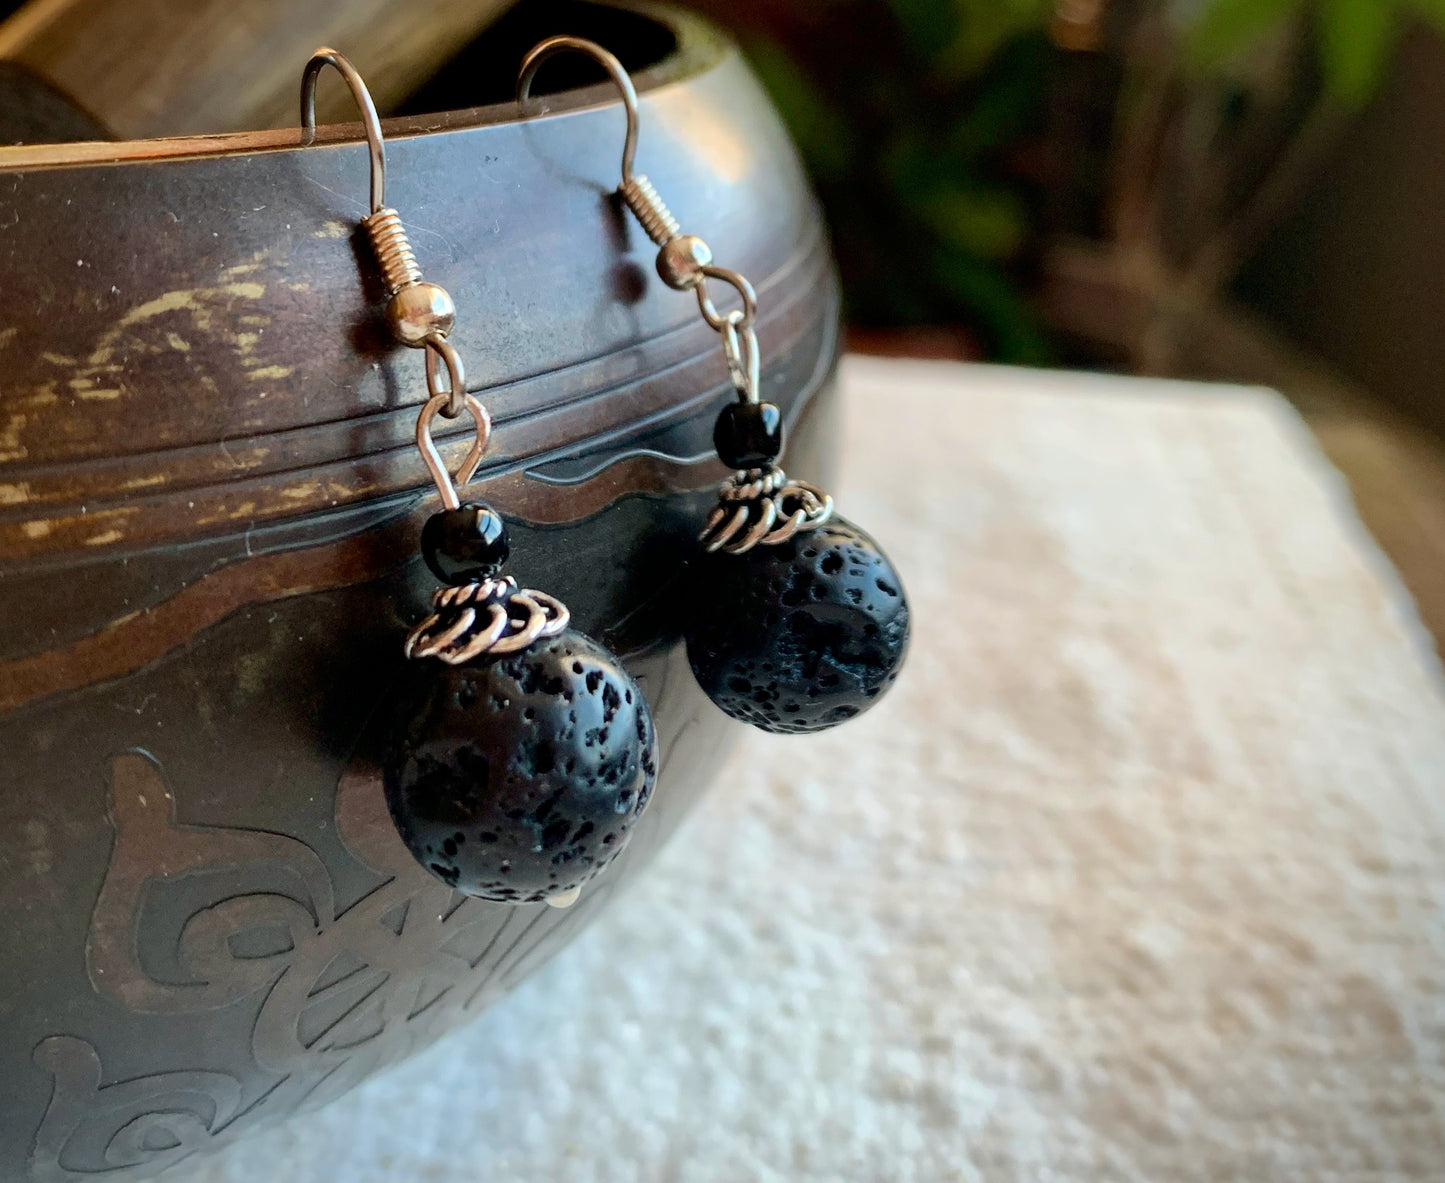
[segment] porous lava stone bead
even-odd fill
[[[383,762],[385,794],[393,820],[414,857],[443,882],[470,895],[516,903],[540,901],[583,884],[617,856],[651,794],[657,771],[655,734],[647,705],[637,685],[611,654],[581,634],[569,630],[514,654],[454,667],[432,660],[411,661],[407,681],[394,704]]]
[[[478,503],[464,503],[456,509],[441,511],[430,516],[423,527],[421,538],[422,553],[429,568],[443,582],[456,585],[485,580],[496,575],[509,556],[509,546],[504,521],[491,507]]]
[[[768,465],[781,454],[783,443],[783,427],[781,413],[777,405],[766,402],[739,402],[728,403],[721,411],[715,423],[713,440],[716,450],[723,463],[733,469],[744,470]]]
[[[877,544],[858,528],[838,518],[776,546],[760,545],[741,555],[713,554],[699,563],[695,589],[696,611],[687,632],[687,654],[701,688],[726,714],[770,732],[803,733],[823,730],[860,714],[875,703],[896,678],[909,642],[909,610],[899,577]]]

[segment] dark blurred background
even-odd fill
[[[756,0],[694,0],[694,5],[734,30],[786,117],[828,208],[855,326],[925,348],[999,361],[1115,365],[1153,373],[1227,373],[1243,364],[1234,336],[1252,319],[1296,343],[1439,430],[1445,423],[1437,376],[1445,367],[1445,223],[1445,53],[1443,0],[1209,0],[852,0],[790,4]]]
[[[1445,314],[1445,0],[684,0],[735,35],[787,121],[826,208],[843,280],[851,345],[865,351],[1269,383],[1294,400],[1352,486],[1364,517],[1401,569],[1439,636],[1445,629]],[[0,0],[0,109],[13,115],[5,138],[134,137],[281,125],[293,120],[296,65],[317,42],[334,42],[362,63],[385,111],[415,110],[502,100],[532,13],[587,33],[587,7],[555,0],[431,0],[425,8],[371,0]],[[660,55],[639,20],[635,44],[611,44],[632,62]]]

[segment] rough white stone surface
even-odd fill
[[[911,662],[892,696],[868,716],[820,738],[752,738],[642,882],[551,966],[469,1028],[327,1109],[241,1145],[191,1173],[207,1182],[740,1183],[760,1181],[1445,1179],[1445,691],[1408,604],[1298,420],[1269,393],[938,365],[849,361],[847,474],[838,490],[843,511],[884,541],[904,575],[916,615]]]

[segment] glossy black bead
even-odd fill
[[[503,519],[491,507],[478,503],[466,503],[453,510],[443,510],[429,517],[422,530],[421,547],[426,564],[441,581],[455,585],[488,579],[496,575],[509,556],[509,544]]]
[[[716,420],[713,437],[716,450],[723,463],[733,469],[748,469],[766,466],[781,455],[783,444],[783,426],[781,412],[774,403],[731,402],[724,407]]]
[[[579,886],[606,866],[623,849],[656,781],[657,757],[653,724],[642,692],[613,655],[584,636],[570,630],[513,655],[454,667],[432,660],[412,661],[388,723],[383,769],[386,798],[395,824],[414,857],[443,882],[467,894],[508,902],[535,902]]]
[[[713,554],[700,561],[694,586],[696,610],[687,634],[688,659],[702,689],[726,714],[770,732],[800,733],[824,730],[868,710],[895,681],[907,649],[910,613],[899,577],[874,540],[854,526],[838,518],[776,546],[760,545],[741,555]]]

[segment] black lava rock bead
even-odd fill
[[[430,516],[422,528],[421,549],[427,564],[440,581],[454,585],[483,581],[496,575],[509,556],[509,546],[504,521],[491,507],[478,503],[466,503],[453,510],[443,510]]]
[[[738,401],[727,404],[720,412],[714,428],[714,444],[721,461],[732,469],[743,470],[767,466],[780,455],[783,447],[783,426],[781,412],[775,404],[765,402],[755,403]]]
[[[443,882],[470,895],[516,903],[540,901],[583,884],[618,855],[652,791],[658,769],[655,735],[647,704],[638,686],[609,652],[570,629],[515,654],[454,667],[430,659],[410,663],[409,680],[395,704],[383,763],[386,798],[395,824],[415,857]]]
[[[870,708],[896,679],[909,641],[909,610],[898,574],[872,538],[848,522],[835,518],[823,526],[775,546],[760,545],[741,555],[713,554],[701,561],[694,585],[696,610],[687,634],[687,654],[697,680],[709,697],[730,716],[774,733],[803,733],[824,730]]]

